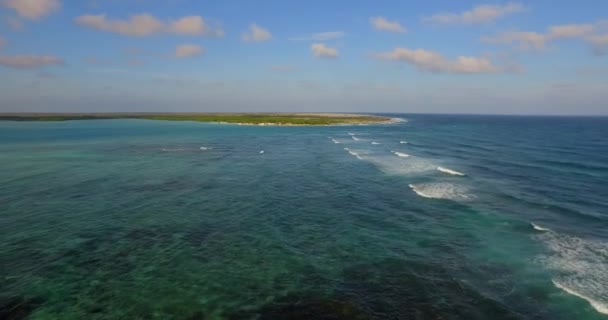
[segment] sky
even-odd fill
[[[346,1],[221,0],[0,0],[0,112],[286,112],[299,111],[322,112],[357,112],[608,115],[608,0],[559,1],[551,0],[497,2],[440,0],[434,1],[372,0]]]

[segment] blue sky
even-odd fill
[[[235,111],[415,112],[434,113],[561,114],[608,114],[608,1],[557,1],[503,2],[370,0],[366,1],[300,1],[268,0],[257,1],[141,0],[0,0],[0,112]]]

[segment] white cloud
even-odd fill
[[[201,16],[186,16],[171,22],[168,25],[168,31],[176,34],[193,35],[210,35],[223,36],[223,30],[219,29],[214,29],[209,26]]]
[[[248,31],[242,34],[242,40],[246,42],[261,42],[270,40],[272,37],[271,33],[268,30],[261,27],[254,23],[252,24],[251,24]]]
[[[589,34],[595,30],[595,26],[592,24],[568,24],[566,25],[558,25],[549,27],[549,30],[546,36],[549,39],[555,39],[576,38],[584,36]]]
[[[370,22],[374,29],[384,31],[403,33],[407,32],[407,29],[401,25],[398,21],[390,21],[383,17],[379,16],[378,17],[374,17],[370,18]]]
[[[304,36],[298,37],[289,38],[288,40],[293,41],[324,41],[342,38],[346,35],[346,33],[342,31],[329,31],[331,32],[326,32],[316,33]]]
[[[533,32],[529,31],[507,31],[492,37],[482,37],[481,41],[486,43],[499,44],[505,44],[516,45],[522,49],[542,49],[551,41],[563,39],[589,38],[594,31],[600,26],[601,22],[593,24],[570,24],[550,26],[544,33]]]
[[[75,19],[76,23],[94,29],[116,33],[129,36],[137,36],[139,37],[146,36],[161,32],[163,30],[164,26],[163,22],[149,14],[144,13],[132,16],[127,20],[108,20],[104,14],[96,15],[86,15],[80,16]]]
[[[183,35],[208,35],[223,36],[223,30],[211,28],[201,16],[188,16],[175,20],[167,22],[161,20],[147,13],[141,13],[124,20],[118,19],[114,20],[106,18],[105,14],[93,15],[83,15],[75,18],[75,22],[80,25],[94,29],[104,31],[130,36],[141,37],[148,36],[160,33],[171,33]]]
[[[508,31],[493,37],[482,37],[481,40],[482,42],[494,44],[516,44],[522,49],[540,49],[544,48],[547,41],[546,35],[535,32],[512,31]]]
[[[181,44],[183,45],[178,45],[175,50],[175,57],[178,58],[183,58],[197,56],[203,53],[204,53],[205,49],[197,45],[191,44]]]
[[[4,55],[0,57],[0,64],[7,67],[18,68],[35,68],[53,65],[60,65],[64,63],[63,60],[54,56],[25,55],[20,55],[8,56]]]
[[[454,60],[450,60],[438,53],[433,51],[422,49],[417,49],[397,48],[392,51],[377,54],[376,57],[380,59],[402,61],[416,66],[418,69],[438,73],[465,73],[469,74],[478,73],[495,73],[504,71],[492,63],[489,59],[481,57],[459,56]]]
[[[315,57],[328,58],[336,58],[339,56],[338,49],[329,47],[322,43],[315,43],[311,45],[310,49],[312,53]]]
[[[491,5],[487,4],[475,6],[469,10],[459,13],[439,13],[423,19],[426,22],[437,24],[475,24],[492,22],[509,14],[517,13],[522,11],[526,8],[520,3],[511,2],[504,5]]]
[[[10,8],[16,11],[18,15],[24,18],[32,20],[37,20],[43,17],[48,15],[52,12],[57,10],[61,7],[61,3],[57,0],[3,0],[2,5],[8,8]]]

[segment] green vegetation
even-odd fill
[[[174,113],[170,114],[166,113],[153,114],[149,113],[131,114],[123,113],[108,113],[106,114],[0,114],[0,120],[23,121],[57,121],[80,120],[123,119],[139,119],[158,120],[212,122],[261,125],[321,125],[344,124],[374,123],[385,122],[391,120],[388,118],[376,116],[352,114],[308,114],[303,113],[289,114],[251,113],[232,114],[190,113],[186,114]]]

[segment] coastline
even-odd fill
[[[362,114],[318,113],[5,113],[0,115],[0,120],[11,121],[63,121],[86,120],[139,119],[148,120],[189,121],[250,126],[316,126],[349,125],[390,124],[406,121],[400,118],[392,118],[374,115]]]

